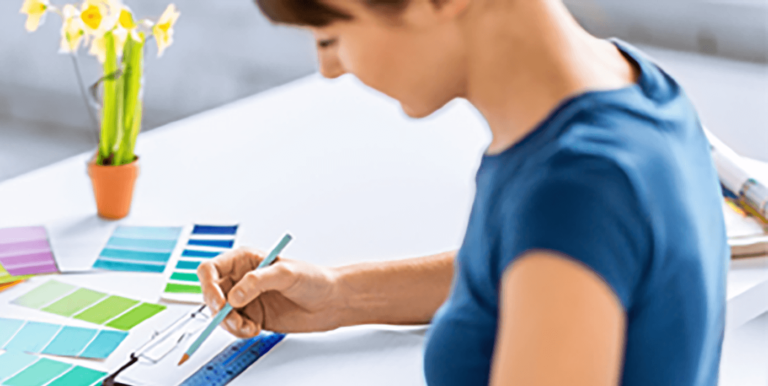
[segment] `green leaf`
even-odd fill
[[[124,76],[115,76],[119,70],[115,45],[115,39],[112,32],[107,32],[105,35],[106,56],[104,66],[105,77],[103,82],[104,86],[102,117],[101,137],[99,146],[98,163],[104,165],[115,165],[114,154],[116,145],[121,138],[123,134],[122,130],[123,122],[121,118],[122,114],[122,105]]]
[[[134,151],[137,137],[141,129],[142,110],[141,101],[141,93],[143,74],[143,57],[144,35],[140,34],[141,41],[136,41],[130,34],[124,50],[123,61],[125,70],[124,77],[124,104],[122,120],[123,122],[124,133],[119,144],[119,148],[116,154],[116,164],[120,165],[131,163],[135,159],[135,155]]]

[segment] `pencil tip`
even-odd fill
[[[184,363],[189,359],[189,355],[185,353],[177,365],[178,366],[182,365]]]

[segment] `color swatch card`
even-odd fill
[[[165,273],[167,283],[161,298],[166,300],[193,303],[203,303],[201,286],[196,271],[198,267],[202,262],[213,258],[235,247],[238,225],[201,225],[197,224],[186,230],[182,239],[184,247],[177,250],[167,267]]]
[[[50,280],[11,302],[18,305],[54,314],[77,319],[121,330],[127,331],[160,312],[165,310],[166,306],[141,301],[103,293],[61,282]]]
[[[45,228],[41,226],[33,227],[24,227],[0,229],[0,264],[4,268],[0,272],[0,283],[15,281],[30,275],[34,275],[59,272],[54,258]]]
[[[23,282],[23,280],[20,280],[16,281],[8,282],[0,284],[0,292],[4,291],[10,288]]]
[[[106,359],[120,344],[128,336],[128,332],[86,328],[15,319],[0,318],[0,348],[10,351],[19,351],[44,354],[99,359]]]
[[[114,232],[94,264],[94,268],[122,271],[147,272],[162,273],[175,248],[180,235],[182,231],[182,227],[154,227],[118,226]]]
[[[107,373],[80,366],[74,365],[15,351],[9,351],[0,355],[0,384],[8,386],[89,386],[100,385],[101,381],[106,377]]]

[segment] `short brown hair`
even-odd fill
[[[351,20],[353,16],[324,3],[322,0],[255,0],[262,12],[270,19],[275,22],[303,26],[321,27],[326,26],[335,21],[342,20]],[[358,0],[373,8],[381,10],[391,14],[401,10],[408,4],[409,0]]]

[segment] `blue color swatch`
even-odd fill
[[[226,240],[215,240],[195,239],[191,239],[188,241],[188,245],[193,246],[202,246],[222,248],[232,248],[234,244],[234,239]]]
[[[223,226],[201,225],[195,225],[192,234],[195,235],[235,235],[237,231],[238,227],[237,225],[229,226]]]
[[[166,287],[161,297],[168,300],[198,303],[202,303],[202,291],[196,271],[200,264],[232,249],[235,245],[239,225],[207,225],[195,224],[190,235],[186,238],[183,250],[173,256],[173,268],[168,275]]]
[[[102,330],[83,352],[80,356],[88,358],[107,358],[120,344],[124,340],[128,333],[121,331]]]
[[[213,258],[217,256],[223,252],[216,251],[218,252],[215,252],[185,249],[182,253],[181,257],[186,257],[209,258]]]
[[[119,345],[127,337],[128,333],[123,331],[101,330],[22,320],[0,318],[0,327],[9,326],[12,333],[12,337],[9,342],[0,344],[1,349],[16,352],[23,352],[40,353],[52,355],[100,359],[106,359]],[[0,330],[4,335],[6,331]]]
[[[113,233],[93,267],[97,268],[120,271],[151,272],[162,273],[175,247],[182,230],[180,227],[151,227],[119,226]]]
[[[8,319],[0,319],[0,348],[6,345],[21,327],[24,323],[24,320]]]
[[[61,328],[61,325],[29,321],[16,334],[13,339],[4,346],[4,349],[9,351],[32,352],[39,352],[48,345]]]
[[[64,356],[85,356],[80,354],[87,347],[99,330],[93,329],[68,326],[64,326],[54,339],[48,345],[41,353],[46,354]],[[109,354],[101,356],[94,356],[89,358],[106,358]]]

